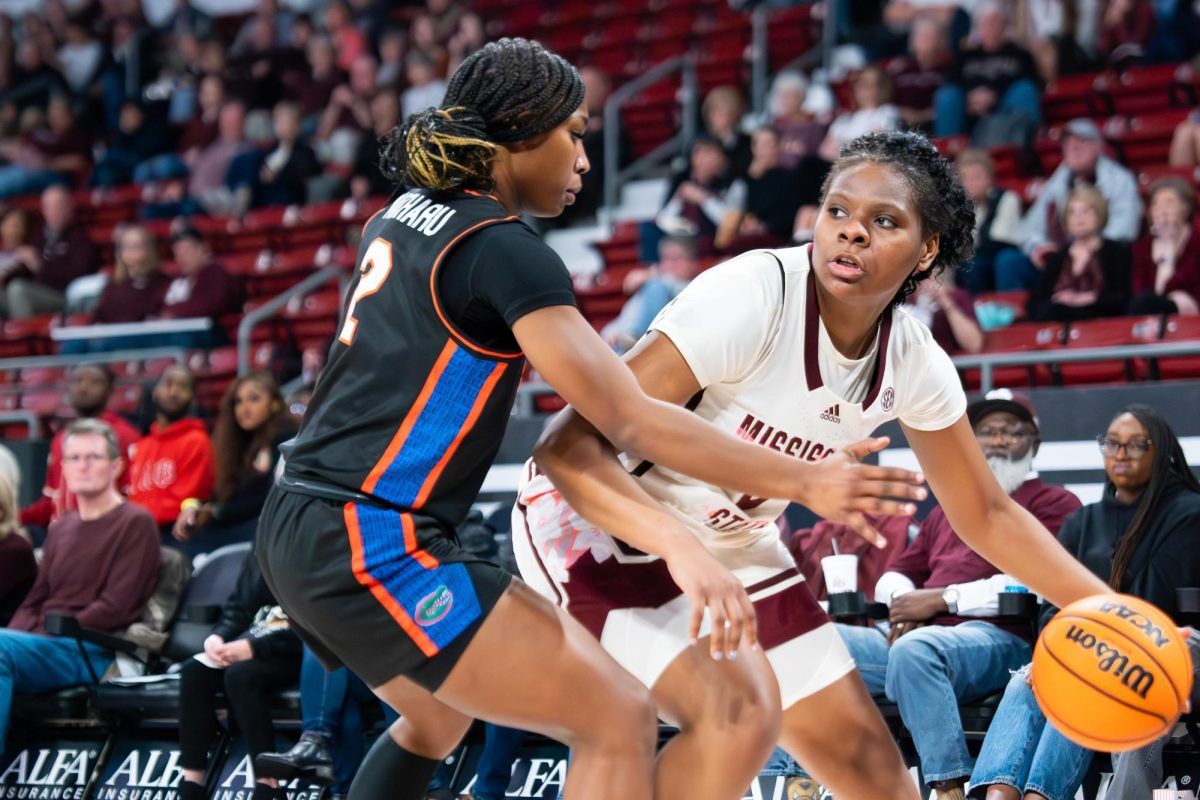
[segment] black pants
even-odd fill
[[[1173,314],[1179,312],[1176,303],[1165,296],[1157,294],[1151,290],[1146,290],[1133,297],[1128,308],[1128,313],[1132,315],[1155,314]]]
[[[225,669],[212,669],[191,658],[181,671],[180,688],[180,767],[189,770],[206,770],[208,749],[217,734],[216,695],[223,689],[234,717],[245,738],[251,759],[261,753],[275,750],[274,733],[270,710],[270,699],[279,690],[294,684],[299,675],[300,659],[294,656],[283,658],[256,658],[236,663]]]

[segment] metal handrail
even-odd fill
[[[35,368],[40,367],[70,366],[82,363],[114,363],[137,360],[141,361],[158,358],[173,358],[179,363],[186,363],[186,349],[181,347],[159,347],[157,348],[131,349],[91,353],[9,358],[0,359],[0,370]]]
[[[998,365],[1017,366],[1060,363],[1072,363],[1115,359],[1154,358],[1174,356],[1200,355],[1200,341],[1186,342],[1166,342],[1086,348],[1064,348],[954,356],[952,360],[957,368],[977,368],[981,370],[980,383],[982,393],[993,389],[993,369]]]
[[[699,88],[694,56],[685,55],[673,57],[649,69],[645,73],[615,90],[608,98],[603,110],[604,133],[603,222],[610,228],[621,185],[626,181],[643,173],[663,160],[679,153],[695,138]],[[619,164],[619,142],[620,110],[629,100],[649,86],[677,72],[682,74],[681,100],[683,116],[679,133],[644,156],[622,169]]]
[[[238,375],[244,375],[250,372],[252,333],[256,326],[267,319],[275,316],[288,302],[297,297],[303,297],[332,280],[345,277],[345,270],[337,266],[326,266],[273,298],[261,306],[247,313],[239,322],[237,334]]]
[[[11,422],[17,422],[24,423],[28,429],[28,439],[33,440],[39,438],[40,430],[40,422],[36,414],[28,410],[22,410],[18,411],[0,411],[0,424]]]

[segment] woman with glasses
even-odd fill
[[[1182,447],[1167,421],[1152,407],[1136,403],[1121,409],[1098,440],[1107,478],[1102,499],[1079,510],[1065,521],[1058,536],[1065,548],[1096,575],[1107,580],[1114,590],[1147,599],[1172,616],[1177,616],[1176,588],[1200,586],[1200,548],[1196,547],[1200,521],[1200,484],[1188,466]],[[1032,799],[1067,800],[1076,796],[1093,754],[1068,740],[1046,722],[1034,699],[1026,667],[1011,679],[975,766],[969,797],[1002,800]],[[1119,780],[1135,781],[1152,767],[1145,758],[1117,758]],[[1119,791],[1114,783],[1107,796],[1123,798],[1149,797],[1149,788],[1140,793]],[[1040,618],[1043,626],[1058,610],[1045,602]],[[1195,654],[1200,640],[1194,633],[1189,641]],[[1159,742],[1155,757],[1162,753]]]

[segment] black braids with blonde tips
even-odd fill
[[[488,44],[467,58],[451,77],[441,108],[418,112],[381,139],[380,170],[386,178],[404,186],[446,191],[460,189],[492,190],[491,165],[500,145],[530,140],[560,125],[583,103],[583,81],[574,67],[536,42],[518,38],[506,38]]]

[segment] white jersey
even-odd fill
[[[952,362],[923,325],[900,307],[885,310],[875,342],[864,359],[850,361],[836,351],[819,316],[810,261],[811,245],[785,249],[752,251],[715,267],[700,275],[660,313],[650,328],[668,337],[681,353],[703,390],[687,404],[698,415],[728,432],[799,459],[816,462],[870,434],[893,418],[917,430],[940,430],[956,422],[966,411],[966,398]],[[623,461],[647,492],[684,519],[710,549],[743,548],[778,535],[774,523],[790,501],[745,496],[627,455]],[[533,497],[549,488],[544,476],[536,476],[522,490],[522,497]],[[856,385],[864,396],[857,403],[833,390],[832,384],[852,394]]]

